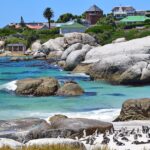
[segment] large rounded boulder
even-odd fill
[[[122,121],[137,120],[149,120],[150,118],[150,99],[139,99],[137,100],[128,100],[123,103],[122,108],[122,109],[119,116],[114,120],[116,121]]]
[[[83,95],[84,91],[76,82],[74,82],[70,81],[72,82],[67,82],[57,91],[57,95],[62,96],[78,96]]]
[[[81,50],[76,50],[72,52],[67,56],[66,61],[66,66],[65,70],[72,70],[79,64],[83,61],[84,61],[86,53],[91,49],[93,48],[91,46],[87,44],[88,45],[84,45]]]
[[[33,51],[38,50],[40,50],[42,45],[40,40],[35,41],[31,46],[31,50]]]
[[[17,86],[16,93],[20,95],[25,95],[42,96],[48,96],[55,95],[55,94],[57,91],[59,87],[59,83],[58,82],[55,78],[46,77],[44,78],[40,78],[34,79],[30,78],[17,81]]]
[[[109,81],[118,84],[127,84],[131,85],[144,84],[150,84],[150,78],[149,80],[150,74],[150,69],[149,65],[150,55],[150,36],[142,38],[141,38],[128,41],[119,43],[108,44],[100,47],[101,46],[92,49],[86,54],[85,59],[84,64],[88,64],[92,63],[93,67],[91,68],[89,73],[92,78],[95,79],[100,79]]]
[[[66,60],[68,55],[72,52],[77,50],[81,50],[83,45],[81,43],[77,43],[75,44],[74,44],[67,48],[63,53],[61,57],[61,59]]]
[[[65,116],[61,115],[56,115],[49,119],[50,121],[51,126],[56,129],[64,129],[62,130],[68,129],[73,132],[72,133],[70,136],[70,137],[79,136],[77,137],[82,137],[83,135],[83,130],[86,130],[87,137],[89,135],[91,135],[97,130],[99,132],[103,133],[108,130],[111,131],[113,129],[113,125],[111,123],[99,121],[100,120],[96,120],[81,118],[69,118]]]

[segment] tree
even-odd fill
[[[49,30],[51,26],[51,24],[50,26],[51,20],[51,19],[54,15],[53,10],[50,8],[46,8],[44,11],[43,16],[48,20],[49,26]]]
[[[101,17],[97,23],[99,25],[110,25],[114,27],[116,27],[115,19],[114,18],[112,14],[108,14],[110,15],[105,16],[104,15],[102,19]]]
[[[68,13],[64,14],[60,15],[60,16],[57,21],[57,22],[62,23],[64,23],[74,19],[74,15],[70,13]]]
[[[25,23],[23,17],[21,15],[20,25],[21,27],[25,27]]]

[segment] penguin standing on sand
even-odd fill
[[[83,130],[83,138],[86,138],[87,134],[86,135],[86,130]]]

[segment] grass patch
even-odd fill
[[[21,148],[13,149],[7,146],[2,147],[1,149],[0,147],[0,150],[85,150],[81,148],[77,148],[74,146],[61,145],[57,144],[59,145],[52,145],[38,146],[33,146],[25,147],[25,146]]]

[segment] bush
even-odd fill
[[[54,35],[55,34],[59,34],[59,28],[54,28],[50,30],[37,30],[37,34],[42,34],[46,35],[49,34]]]
[[[6,28],[4,29],[0,29],[0,37],[3,37],[8,36],[12,34],[16,34],[17,32],[17,31],[13,29]]]
[[[5,43],[6,45],[9,44],[21,43],[27,46],[27,41],[23,39],[14,37],[9,37],[11,38],[7,38]]]
[[[114,30],[112,26],[108,25],[97,25],[92,27],[91,27],[86,30],[86,33],[93,33],[97,34],[102,33],[106,31],[110,31],[110,32]]]

